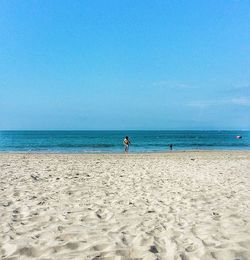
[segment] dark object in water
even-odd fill
[[[242,136],[238,135],[237,137],[236,135],[236,139],[242,139]]]

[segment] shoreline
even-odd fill
[[[170,154],[191,153],[242,153],[249,153],[250,155],[250,149],[242,150],[243,149],[236,150],[238,149],[228,150],[219,150],[213,149],[215,150],[209,150],[201,149],[199,150],[181,150],[163,151],[159,151],[151,152],[153,151],[145,152],[131,152],[127,153],[121,152],[102,152],[104,151],[98,152],[72,152],[64,151],[66,152],[60,151],[57,152],[53,151],[50,152],[46,151],[47,152],[41,151],[42,152],[36,151],[29,151],[31,152],[23,151],[8,151],[0,151],[0,155],[9,154],[27,154],[27,155],[31,154],[40,155],[38,154],[51,155],[49,154],[56,155],[61,155],[59,154],[66,155],[145,155],[150,155],[159,154],[157,155],[164,154]]]

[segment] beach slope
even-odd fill
[[[250,260],[250,151],[245,151],[203,151],[199,152],[183,152],[152,154],[13,154],[4,153],[0,155],[0,258],[10,260],[37,259],[144,259],[195,260],[199,259],[240,260]]]

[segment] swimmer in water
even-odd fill
[[[123,141],[124,147],[124,152],[127,153],[128,153],[130,143],[131,143],[128,136],[127,135]]]

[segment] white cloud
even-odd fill
[[[237,105],[250,106],[250,98],[246,97],[240,97],[236,98],[232,98],[231,100],[231,103]]]
[[[170,81],[163,80],[159,81],[153,82],[153,86],[158,87],[170,88],[187,89],[194,88],[194,87],[188,84],[180,82],[176,82]]]
[[[213,106],[230,105],[246,106],[250,106],[250,98],[248,97],[235,97],[235,98],[216,100],[206,100],[200,101],[202,100],[196,101],[192,101],[188,103],[188,106],[200,108],[205,108]]]

